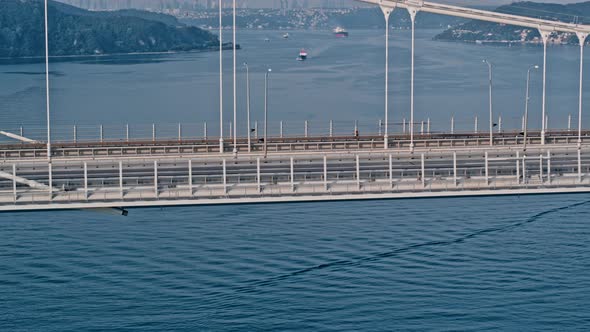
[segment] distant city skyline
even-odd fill
[[[107,10],[131,8],[150,9],[186,9],[209,8],[217,8],[218,0],[121,0],[117,1],[107,0],[56,0],[76,6],[96,10]],[[354,0],[237,0],[239,8],[298,8],[319,7],[334,8],[343,7],[362,6],[362,3]],[[468,6],[483,6],[482,1],[477,0],[433,0],[436,2]],[[490,0],[485,2],[485,5],[499,5],[512,3],[519,1],[507,0]],[[584,1],[561,0],[537,0],[534,2],[555,3],[564,4],[571,3],[582,2]],[[232,0],[224,0],[228,7],[231,6]]]

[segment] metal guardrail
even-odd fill
[[[365,154],[315,155],[301,156],[277,155],[264,159],[259,156],[193,158],[130,160],[96,160],[92,161],[62,160],[49,165],[41,162],[28,162],[0,165],[0,171],[5,175],[0,181],[0,210],[35,209],[84,205],[88,207],[108,203],[117,206],[144,204],[158,205],[161,200],[191,201],[197,204],[206,200],[220,202],[271,197],[287,200],[294,197],[325,197],[351,195],[361,198],[370,194],[380,194],[453,193],[469,195],[485,190],[525,190],[535,188],[555,189],[556,193],[565,188],[590,188],[590,150],[585,148],[578,154],[569,149],[548,150],[543,152],[531,150],[530,155],[522,156],[521,151],[499,150],[494,153],[476,150],[451,153],[436,151],[413,154],[403,153],[374,152]],[[16,178],[19,177],[44,185],[47,189],[32,188]]]

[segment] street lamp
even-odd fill
[[[247,108],[247,116],[248,136],[248,152],[251,152],[251,132],[250,109],[250,87],[249,68],[248,63],[245,62],[243,65],[245,66],[246,70],[246,82]]]
[[[220,126],[219,147],[220,153],[224,153],[223,125],[223,24],[222,20],[223,11],[222,0],[219,0],[219,108]]]
[[[530,96],[530,80],[531,70],[535,69],[539,69],[539,65],[534,65],[530,66],[527,72],[526,96],[525,104],[524,133],[524,144],[523,151],[526,155],[527,142],[528,120],[528,112]]]
[[[488,65],[489,73],[489,120],[490,142],[490,146],[493,146],[493,126],[494,128],[493,119],[493,102],[492,98],[493,78],[492,73],[493,65],[487,59],[482,62]]]
[[[268,68],[265,74],[265,83],[264,114],[264,156],[266,159],[268,150],[267,148],[269,146],[267,145],[268,141],[268,84],[269,86],[268,81],[269,75],[272,71],[272,69]]]
[[[237,88],[236,75],[237,77],[236,68],[236,60],[237,56],[236,49],[236,0],[233,0],[233,39],[232,43],[233,49],[233,121],[234,125],[233,130],[233,146],[234,144],[233,153],[236,157],[238,152],[237,143]]]
[[[48,15],[48,0],[44,0],[44,15],[45,49],[45,72],[46,94],[46,106],[47,128],[47,143],[46,147],[47,151],[48,171],[48,180],[49,188],[50,200],[53,200],[53,186],[52,161],[51,138],[51,132],[50,109],[50,97],[49,93],[50,88],[49,67],[49,48]]]

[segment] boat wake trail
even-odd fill
[[[578,207],[589,204],[590,200],[586,201],[580,202],[560,207],[549,209],[533,215],[522,221],[503,226],[488,228],[475,232],[450,240],[423,242],[399,248],[384,252],[371,254],[371,255],[355,257],[351,259],[335,261],[322,264],[302,269],[289,273],[261,280],[253,281],[239,288],[238,291],[243,292],[251,292],[260,287],[271,286],[288,279],[316,271],[334,268],[357,266],[367,263],[377,261],[421,248],[429,247],[446,246],[462,243],[471,239],[479,237],[483,235],[504,232],[532,223],[546,216],[565,210]]]

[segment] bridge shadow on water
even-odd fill
[[[325,263],[269,278],[249,281],[244,285],[233,289],[238,293],[254,293],[260,288],[272,286],[276,285],[285,280],[317,271],[329,269],[334,269],[346,267],[354,267],[392,257],[421,248],[448,246],[465,242],[471,239],[490,234],[506,232],[525,225],[533,223],[546,216],[565,210],[590,204],[590,200],[575,203],[564,206],[546,210],[533,215],[524,220],[503,226],[487,228],[454,239],[443,241],[432,241],[414,244],[399,248],[395,248],[388,251],[374,253],[363,256],[359,256],[344,260],[341,260]]]

